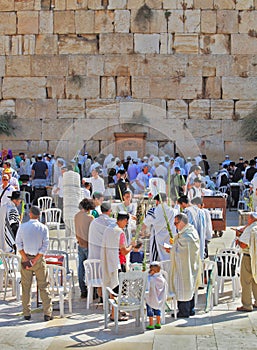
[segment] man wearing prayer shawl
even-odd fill
[[[178,301],[178,307],[179,311],[177,317],[187,318],[195,314],[194,307],[194,294],[201,282],[201,268],[199,236],[193,225],[188,223],[188,218],[184,212],[175,216],[174,223],[179,233],[174,238],[174,244],[170,251],[171,262],[170,279],[170,288],[175,294]]]

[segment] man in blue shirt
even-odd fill
[[[17,249],[21,256],[23,265],[21,269],[22,299],[23,312],[25,320],[31,320],[31,288],[33,273],[36,275],[37,283],[42,301],[44,316],[44,320],[47,321],[53,319],[52,314],[52,304],[50,294],[48,289],[47,270],[44,255],[48,249],[49,239],[49,232],[47,226],[39,222],[40,210],[38,206],[32,206],[29,213],[30,219],[29,221],[21,225],[17,233],[16,242]]]

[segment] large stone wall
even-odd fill
[[[100,134],[104,145],[113,142],[113,130],[122,132],[126,123],[131,123],[132,130],[146,131],[151,138],[171,140],[194,155],[199,150],[218,162],[227,153],[236,158],[240,155],[255,155],[255,144],[245,142],[240,136],[241,121],[252,109],[256,103],[257,75],[257,0],[52,0],[0,0],[0,114],[9,111],[17,115],[15,136],[0,135],[1,146],[28,152],[37,151],[66,152],[69,156],[89,140],[98,140]],[[190,137],[182,137],[178,130],[186,130]],[[126,116],[132,112],[130,119]]]

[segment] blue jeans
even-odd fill
[[[88,257],[88,248],[83,248],[78,245],[78,276],[79,286],[82,294],[87,292],[87,288],[85,284],[85,271],[83,263]]]
[[[161,311],[156,309],[151,308],[148,304],[146,304],[147,310],[147,316],[149,317],[153,317],[155,314],[155,316],[159,316],[161,315]]]

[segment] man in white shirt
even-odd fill
[[[90,182],[92,185],[92,193],[97,192],[99,192],[104,193],[105,189],[104,182],[104,180],[100,177],[98,172],[97,169],[93,169],[91,173],[92,176],[88,178],[83,178],[83,181],[88,182]]]

